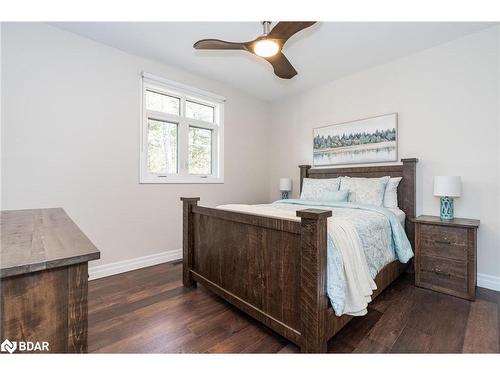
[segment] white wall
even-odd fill
[[[271,200],[278,197],[278,178],[286,176],[294,177],[294,196],[298,195],[298,165],[312,163],[312,128],[392,112],[399,112],[399,157],[418,157],[418,213],[439,214],[439,199],[432,195],[433,175],[461,175],[463,180],[463,196],[456,200],[456,216],[480,219],[478,262],[478,273],[500,277],[500,186],[499,87],[500,81],[499,58],[499,29],[495,27],[347,77],[275,103],[273,107],[273,124],[270,184]]]
[[[269,105],[218,83],[163,65],[134,56],[44,24],[6,24],[3,33],[3,91],[2,112],[3,204],[6,209],[62,206],[102,252],[102,260],[94,264],[104,264],[181,248],[181,209],[180,196],[200,196],[202,204],[211,205],[235,202],[264,202],[268,199],[267,134],[269,122]],[[140,74],[142,70],[173,80],[223,95],[227,98],[225,109],[225,184],[142,185],[138,183],[140,104]]]

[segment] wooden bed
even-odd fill
[[[198,282],[227,301],[299,346],[302,352],[326,353],[328,340],[350,321],[352,316],[345,315],[336,317],[328,299],[326,288],[327,220],[333,213],[329,210],[304,209],[296,212],[301,221],[293,221],[198,206],[199,198],[180,198],[183,202],[183,282],[185,287],[194,287]],[[402,164],[395,165],[341,168],[315,169],[308,165],[300,166],[301,190],[303,178],[332,178],[340,176],[365,177],[380,177],[384,176],[403,177],[398,189],[398,205],[406,214],[405,229],[413,247],[414,239],[414,225],[410,220],[415,217],[416,191],[415,187],[417,159],[402,159]],[[375,292],[375,297],[404,271],[405,266],[395,260],[381,270],[375,280],[378,288]]]

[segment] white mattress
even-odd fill
[[[399,220],[400,222],[403,226],[404,228],[405,220],[405,214],[401,209],[397,208],[386,208],[395,214]]]

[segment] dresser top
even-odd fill
[[[480,221],[475,219],[455,218],[451,220],[441,220],[439,216],[422,215],[412,220],[418,223],[438,225],[446,226],[463,227],[472,227],[476,228],[480,226]]]
[[[100,252],[71,219],[62,208],[15,210],[1,211],[0,221],[1,225],[0,274],[1,278],[34,272],[74,264],[81,263],[100,258]]]

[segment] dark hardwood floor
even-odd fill
[[[200,286],[194,289],[183,289],[181,263],[168,263],[89,282],[89,352],[124,353],[292,353],[299,352],[296,346],[241,312]],[[458,353],[463,352],[498,353],[500,332],[499,319],[500,293],[478,287],[477,301],[471,302],[431,291],[414,287],[408,279],[400,278],[377,298],[370,306],[367,316],[355,318],[329,342],[329,351],[333,353]]]

